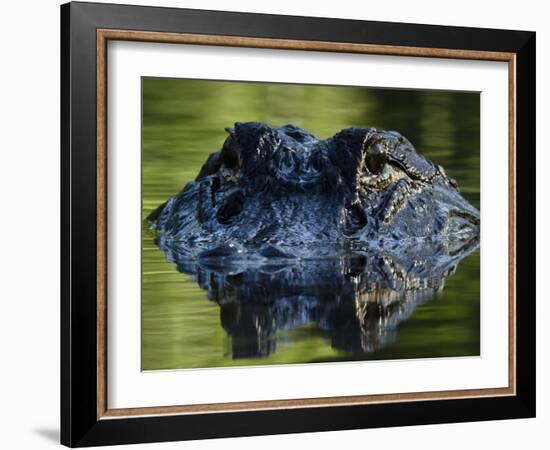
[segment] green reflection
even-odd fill
[[[464,196],[479,208],[479,94],[343,87],[145,78],[143,82],[142,168],[143,172],[143,217],[194,178],[209,154],[219,149],[226,136],[224,128],[238,121],[261,121],[277,127],[291,122],[312,132],[321,138],[329,137],[343,128],[354,126],[397,130],[407,137],[422,154],[444,167],[448,174],[456,179]],[[397,340],[376,351],[358,356],[332,349],[324,333],[312,326],[282,332],[277,337],[277,352],[264,359],[231,359],[231,341],[220,325],[220,309],[189,276],[179,273],[154,244],[152,236],[144,232],[143,242],[142,337],[142,366],[144,370],[202,367],[296,363],[361,359],[387,359],[479,355],[479,250],[463,260],[455,274],[448,278],[445,289],[435,298],[417,307],[412,317],[398,326]]]

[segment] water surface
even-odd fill
[[[291,122],[310,131],[320,138],[327,138],[343,128],[354,126],[397,130],[409,139],[422,154],[444,167],[447,173],[458,181],[462,194],[479,209],[479,95],[475,93],[459,93],[257,83],[222,82],[145,78],[143,82],[143,126],[142,149],[143,187],[143,217],[194,178],[209,154],[219,149],[226,136],[224,129],[237,121],[261,121],[277,127]],[[443,288],[423,296],[384,339],[371,338],[378,345],[369,345],[356,336],[349,345],[338,340],[322,321],[305,323],[295,320],[291,326],[271,328],[267,344],[248,330],[248,322],[235,319],[236,312],[220,305],[219,300],[200,287],[197,273],[182,273],[155,244],[153,235],[145,229],[143,234],[142,339],[142,366],[144,370],[359,360],[397,359],[479,355],[479,249],[460,262],[454,273],[447,277]],[[245,311],[255,321],[269,319],[269,310]]]

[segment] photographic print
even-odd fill
[[[142,370],[164,370],[240,366],[480,356],[480,97],[478,92],[443,91],[143,77],[142,82]]]
[[[535,351],[535,177],[535,33],[525,31],[121,5],[76,3],[61,6],[61,285],[61,443],[72,447],[343,430],[535,417]]]

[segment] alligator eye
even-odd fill
[[[375,174],[379,174],[384,168],[386,164],[387,160],[386,153],[382,147],[379,143],[376,143],[370,146],[369,146],[366,152],[366,159],[365,157],[367,167],[371,173]]]

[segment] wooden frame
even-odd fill
[[[534,127],[534,33],[524,32],[443,27],[175,9],[72,3],[62,6],[62,316],[62,443],[73,446],[324,430],[533,416],[535,411],[534,360]],[[106,56],[108,40],[121,40],[377,54],[409,56],[492,60],[509,62],[509,84],[509,386],[505,388],[251,402],[223,403],[196,406],[184,405],[127,409],[109,409],[106,400],[106,273],[106,170]],[[282,33],[280,29],[303,30]]]

